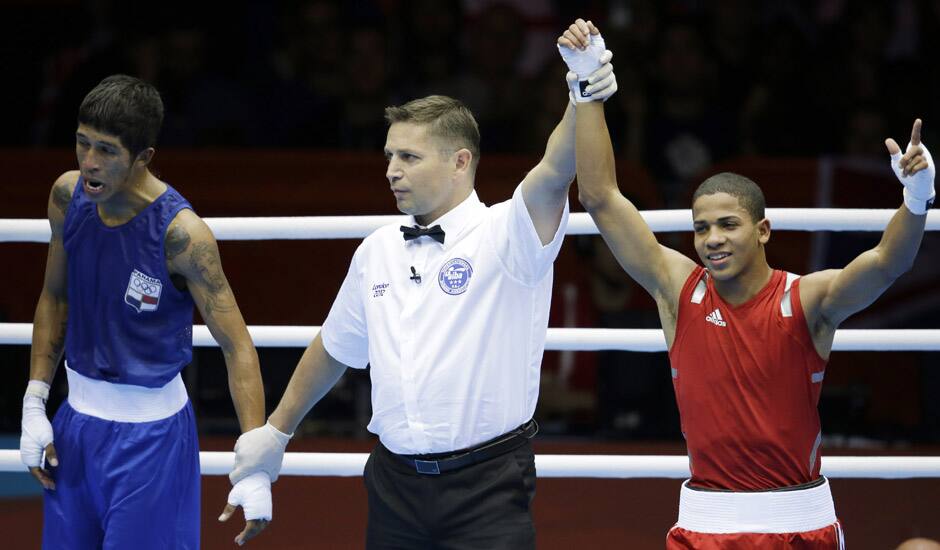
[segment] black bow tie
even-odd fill
[[[403,226],[399,227],[402,232],[404,240],[409,241],[423,236],[427,236],[442,244],[444,243],[445,233],[441,226],[437,225],[427,228],[422,228],[416,224],[414,227]]]

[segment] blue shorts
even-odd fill
[[[42,548],[52,550],[127,550],[194,550],[199,548],[200,526],[200,477],[198,440],[191,402],[173,416],[158,421],[135,423],[114,422],[76,412],[68,403],[64,401],[53,419],[54,441],[60,466],[50,469],[57,490],[44,490],[44,520]]]

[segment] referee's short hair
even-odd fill
[[[458,149],[466,147],[472,154],[471,168],[475,171],[480,157],[480,136],[478,124],[470,110],[459,100],[441,95],[431,95],[426,97],[410,101],[400,106],[390,106],[385,109],[385,120],[390,125],[400,122],[406,122],[428,126],[428,135],[442,139],[449,147],[445,152],[449,154]]]

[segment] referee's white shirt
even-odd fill
[[[363,241],[352,258],[350,268],[320,333],[326,350],[335,359],[356,369],[371,365],[373,415],[368,427],[390,451],[401,454],[422,454],[446,452],[470,447],[516,428],[533,416],[538,396],[540,372],[549,313],[553,274],[552,265],[562,243],[569,214],[567,202],[558,230],[549,244],[543,247],[525,205],[520,184],[511,199],[487,208],[473,192],[466,200],[428,226],[440,225],[447,234],[443,245],[426,236],[405,242],[398,224],[381,227]],[[411,266],[422,280],[414,281]]]

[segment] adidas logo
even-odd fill
[[[722,318],[720,311],[716,308],[713,312],[706,316],[705,320],[716,325],[716,326],[725,327],[727,324]]]

